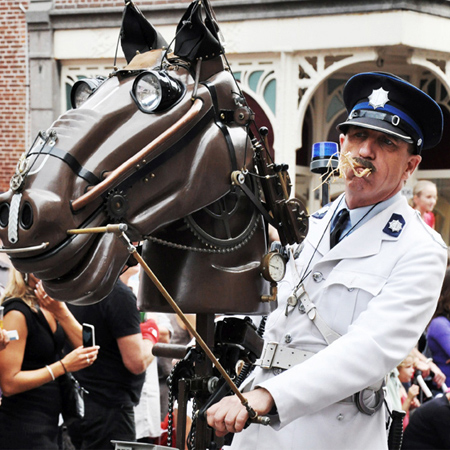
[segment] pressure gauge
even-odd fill
[[[261,271],[263,276],[267,281],[274,282],[278,282],[282,280],[285,274],[286,268],[286,261],[284,257],[278,252],[274,251],[275,252],[270,252],[265,255],[262,260],[262,266]]]

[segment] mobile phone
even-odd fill
[[[17,330],[10,330],[6,332],[8,333],[7,334],[10,340],[10,341],[17,340],[19,339],[18,332]]]
[[[95,345],[95,328],[92,324],[83,323],[83,329],[82,333],[83,341],[83,347],[90,347]]]

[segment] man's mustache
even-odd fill
[[[353,159],[356,164],[357,165],[362,167],[367,168],[371,170],[371,173],[375,172],[376,170],[375,166],[369,161],[364,159],[360,157],[354,157]]]

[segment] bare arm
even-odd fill
[[[424,377],[429,376],[431,370],[434,374],[434,378],[433,378],[439,389],[446,380],[445,374],[441,370],[432,360],[428,358],[420,352],[417,348],[413,348],[412,352],[417,359],[415,363],[416,367],[421,370]]]
[[[9,396],[30,390],[43,385],[64,374],[65,372],[64,367],[69,371],[76,371],[84,368],[91,364],[96,359],[98,351],[98,347],[92,347],[86,348],[80,347],[70,353],[63,358],[62,363],[58,361],[47,366],[43,363],[42,368],[34,370],[22,371],[21,369],[23,362],[28,331],[25,317],[22,313],[12,310],[4,318],[5,328],[10,329],[17,329],[19,336],[19,340],[10,342],[8,346],[4,351],[0,352],[0,385],[4,395]]]
[[[7,334],[6,330],[2,329],[0,329],[0,351],[4,349],[9,343],[10,342],[8,337]]]
[[[154,358],[152,353],[153,343],[147,339],[143,339],[141,333],[122,337],[117,339],[118,346],[121,354],[122,360],[126,368],[132,373],[137,375],[144,372],[153,360]]]

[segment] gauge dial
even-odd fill
[[[274,282],[278,282],[282,280],[285,274],[286,268],[286,262],[284,257],[278,252],[269,252],[263,257],[262,264],[262,274],[267,281]]]

